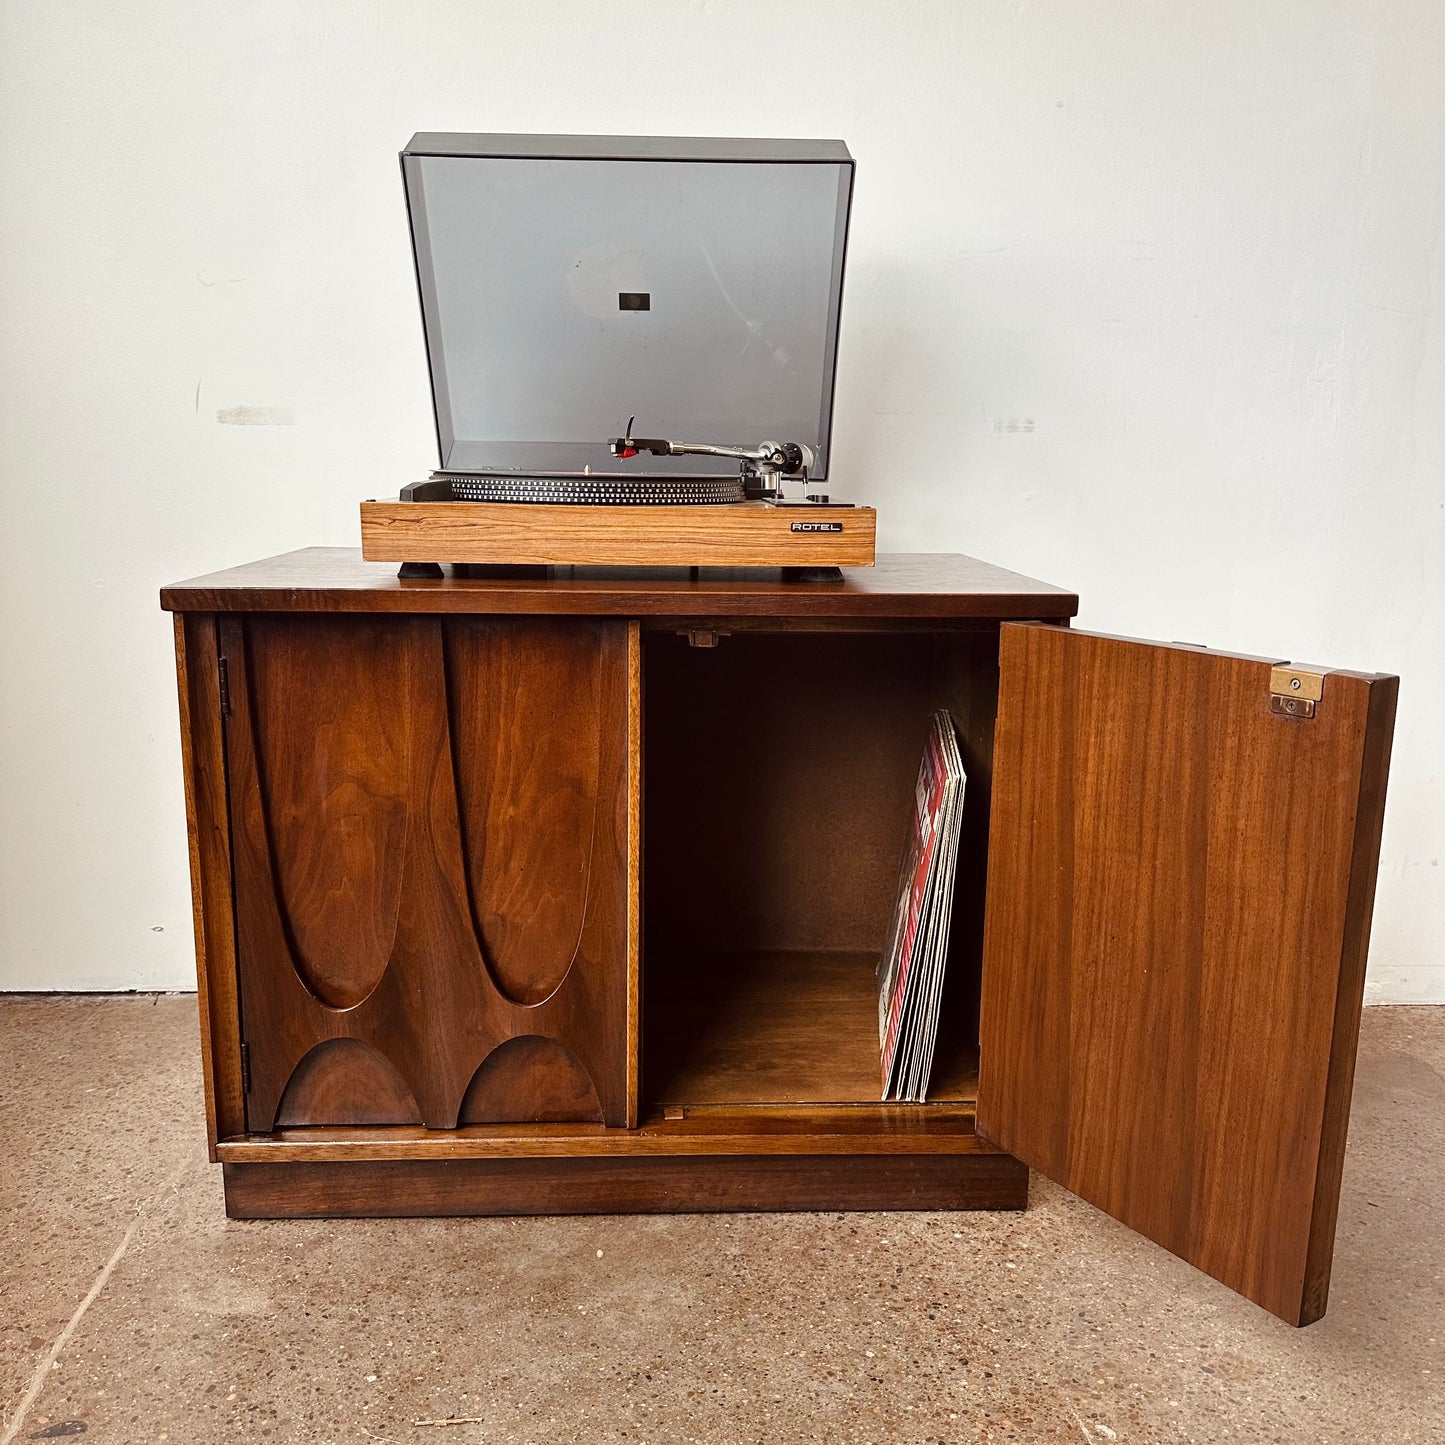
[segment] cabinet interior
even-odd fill
[[[643,1112],[712,1106],[877,1105],[880,1091],[875,970],[895,905],[900,857],[910,823],[914,786],[932,712],[947,706],[958,726],[968,776],[942,1019],[929,1096],[930,1104],[970,1104],[976,1099],[979,991],[993,725],[997,702],[998,627],[908,632],[829,631],[737,631],[701,648],[673,629],[645,633],[643,659]]]

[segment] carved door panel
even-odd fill
[[[220,624],[231,698],[226,737],[231,798],[242,1029],[248,1055],[247,1126],[252,1134],[289,1126],[411,1124],[436,1129],[505,1121],[592,1120],[620,1126],[635,1119],[635,911],[628,862],[636,816],[636,631],[625,622],[586,619],[271,615],[231,617]]]

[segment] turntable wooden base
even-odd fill
[[[870,507],[774,506],[760,500],[723,505],[579,505],[518,503],[373,501],[361,503],[362,555],[368,561],[512,565],[639,566],[732,566],[789,567],[870,566],[874,565],[876,512]]]

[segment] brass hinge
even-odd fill
[[[221,656],[218,660],[218,674],[219,692],[221,711],[224,716],[228,716],[232,713],[228,665],[227,659]]]
[[[1277,666],[1271,669],[1270,688],[1270,710],[1277,715],[1305,719],[1313,718],[1322,695],[1325,674],[1318,670],[1286,666]]]
[[[250,1047],[248,1043],[242,1042],[240,1046],[240,1057],[243,1093],[249,1094],[252,1086],[251,1063]]]

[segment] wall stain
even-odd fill
[[[217,422],[222,424],[246,426],[289,426],[295,424],[294,411],[289,407],[236,405],[217,409]]]

